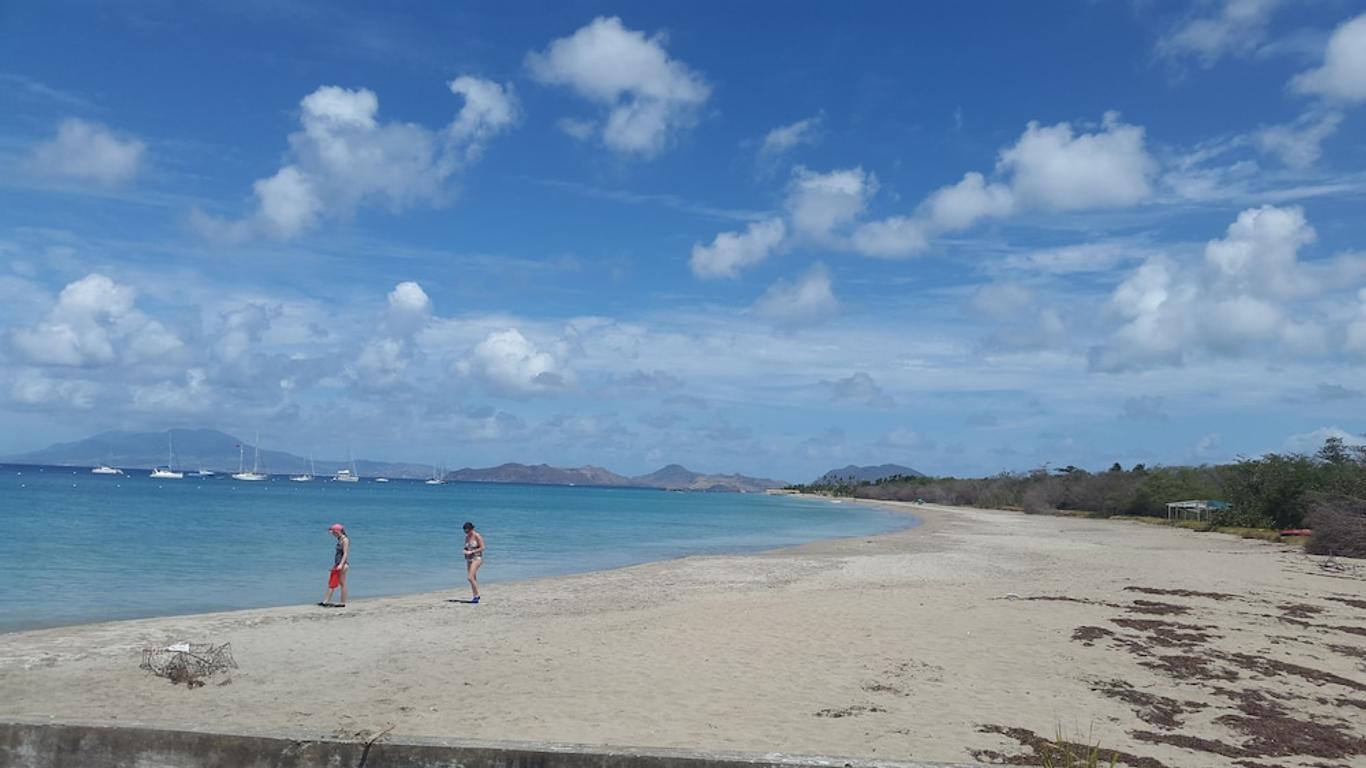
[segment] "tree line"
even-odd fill
[[[1018,509],[1031,513],[1072,511],[1100,516],[1130,515],[1166,517],[1166,503],[1185,500],[1223,500],[1230,506],[1214,512],[1211,521],[1215,526],[1281,529],[1303,528],[1312,506],[1328,496],[1366,505],[1366,445],[1348,445],[1339,437],[1329,437],[1314,455],[1271,453],[1222,465],[1133,467],[1126,470],[1117,463],[1105,471],[1093,472],[1074,466],[1054,468],[1043,467],[1022,473],[1008,472],[982,478],[892,476],[875,482],[836,481],[791,487],[796,490],[878,500],[922,501],[949,505]]]

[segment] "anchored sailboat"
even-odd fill
[[[174,462],[172,436],[171,432],[168,429],[168,461],[166,466],[162,467],[157,467],[152,470],[149,476],[154,479],[183,479],[184,475],[183,472],[173,470],[172,467]]]
[[[423,482],[428,485],[440,485],[445,484],[444,473],[443,471],[439,471],[436,465],[432,465],[432,477]]]
[[[310,469],[308,473],[299,475],[291,476],[290,480],[294,482],[312,482],[315,478],[316,472],[312,455],[310,453],[309,462]]]
[[[239,443],[239,472],[232,475],[232,479],[243,481],[263,481],[268,479],[267,475],[259,471],[260,460],[259,439],[259,431],[257,431],[254,449],[254,462],[251,472],[243,471],[244,448]]]

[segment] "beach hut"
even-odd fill
[[[1228,502],[1219,500],[1185,500],[1187,501],[1168,502],[1166,506],[1168,520],[1189,520],[1208,521],[1213,512],[1226,510],[1230,506]]]

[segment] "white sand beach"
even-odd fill
[[[366,600],[364,570],[352,573],[355,600],[343,610],[304,606],[102,624],[0,635],[0,715],[128,722],[203,729],[290,728],[325,735],[375,733],[391,725],[398,734],[820,754],[935,761],[1009,760],[1032,754],[1031,737],[1064,734],[1127,753],[1126,764],[1145,766],[1366,766],[1366,564],[1308,557],[1293,547],[1143,524],[927,506],[912,509],[925,524],[902,532],[748,556],[696,557],[599,573],[489,586],[482,606],[449,601],[468,595],[453,563],[451,592]],[[193,690],[139,670],[141,648],[179,641],[230,643],[240,668]],[[489,532],[491,555],[485,574],[496,576],[496,532]]]

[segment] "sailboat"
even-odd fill
[[[308,473],[299,475],[291,476],[290,480],[294,482],[310,482],[314,480],[316,472],[312,455],[309,458],[310,469]]]
[[[259,444],[259,431],[257,431],[254,449],[254,462],[251,472],[243,471],[244,463],[244,448],[239,443],[239,472],[232,475],[232,479],[243,481],[263,481],[268,479],[267,475],[259,471],[259,461],[260,457]]]
[[[356,472],[354,458],[348,450],[350,468],[344,468],[337,471],[333,476],[334,481],[341,482],[354,483],[359,482],[359,477]]]
[[[172,469],[173,461],[173,448],[171,432],[168,429],[168,461],[166,466],[154,468],[149,475],[150,478],[157,479],[183,479],[184,475],[183,472],[179,472]]]
[[[103,463],[91,470],[91,474],[102,475],[121,475],[125,474],[122,470]]]
[[[439,472],[436,465],[433,465],[432,470],[432,477],[423,482],[428,485],[440,485],[445,484],[444,476],[444,472]]]

